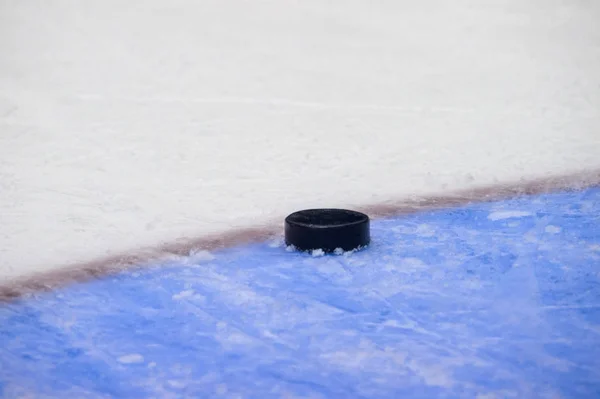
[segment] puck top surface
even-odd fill
[[[321,249],[325,252],[332,252],[340,249],[344,251],[356,250],[370,243],[369,218],[366,214],[350,210],[325,208],[326,209],[308,209],[293,213],[285,219],[285,239],[287,245],[292,245],[301,251]]]
[[[288,216],[287,221],[294,224],[319,228],[335,227],[339,226],[350,225],[363,222],[368,219],[368,216],[359,212],[341,209],[311,209],[307,210],[299,211]]]

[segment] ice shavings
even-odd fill
[[[509,219],[516,218],[520,218],[527,217],[533,215],[529,212],[523,211],[495,211],[497,212],[493,212],[488,215],[488,219],[494,221]]]

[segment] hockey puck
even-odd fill
[[[338,251],[352,251],[367,246],[370,242],[370,222],[368,216],[359,212],[341,209],[307,209],[290,214],[285,220],[285,242],[287,246],[292,246],[301,251],[322,250],[326,253]]]

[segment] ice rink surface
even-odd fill
[[[365,251],[337,256],[315,256],[288,251],[278,240],[212,252],[200,252],[142,269],[65,287],[0,306],[0,398],[321,398],[325,399],[396,398],[425,399],[438,398],[597,399],[600,388],[600,188],[458,207],[375,221],[372,227],[373,244]]]
[[[157,398],[209,397],[244,398],[597,398],[600,393],[600,219],[600,2],[583,0],[395,1],[89,0],[0,0],[0,397]],[[286,251],[280,241],[259,241],[263,232],[279,231],[284,217],[294,210],[320,206],[370,209],[387,217],[373,220],[373,246],[357,254],[318,257]],[[207,239],[220,245],[207,252],[189,245]],[[135,260],[153,258],[138,268],[110,274]],[[34,281],[33,290],[18,290],[22,281]],[[254,243],[217,248],[246,238]],[[79,268],[85,278],[63,278]],[[543,188],[578,188],[544,192]]]
[[[600,168],[600,2],[591,1],[305,1],[132,1],[0,0],[0,277],[3,282],[108,256],[126,254],[186,239],[279,222],[287,213],[303,207],[371,205],[489,185]]]

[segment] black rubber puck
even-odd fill
[[[370,242],[370,222],[368,216],[359,212],[341,209],[307,209],[290,214],[285,220],[285,241],[287,246],[292,246],[301,251],[322,250],[327,254],[338,250],[351,251],[367,246]]]

